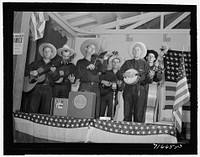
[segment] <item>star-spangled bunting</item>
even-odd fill
[[[164,134],[168,134],[174,136],[176,136],[176,132],[174,126],[169,125],[153,124],[136,123],[120,121],[110,121],[91,119],[87,118],[87,119],[80,118],[76,118],[60,116],[53,116],[37,114],[28,113],[16,112],[13,117],[25,119],[42,125],[46,125],[54,127],[62,128],[66,128],[70,129],[71,128],[90,127],[94,127],[104,131],[118,134],[133,135],[151,135]]]
[[[176,89],[175,99],[173,107],[173,113],[175,125],[178,131],[181,132],[182,124],[182,106],[190,100],[190,96],[188,88],[186,74],[185,69],[184,58],[182,55],[179,67],[177,80]]]

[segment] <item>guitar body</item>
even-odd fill
[[[45,69],[41,67],[36,70],[38,72],[38,76],[34,76],[30,75],[29,77],[29,81],[30,83],[41,82],[45,80],[45,74],[43,74],[44,70]]]
[[[28,92],[32,90],[36,85],[37,83],[42,82],[45,80],[46,75],[44,73],[44,68],[41,67],[37,69],[38,73],[38,76],[34,76],[30,75],[31,76],[24,77],[24,83],[23,90],[24,92]]]
[[[29,82],[30,80],[29,76],[25,77],[24,78],[24,82],[23,91],[25,92],[29,92],[30,91],[36,86],[37,82],[31,83]]]
[[[60,77],[57,81],[54,82],[58,83],[61,83],[64,79],[64,77]]]
[[[158,97],[157,99],[158,91],[158,86],[156,82],[151,83],[153,84],[149,84],[148,96],[147,101],[146,117],[146,118],[145,122],[148,123],[152,123],[156,121],[156,117],[157,111],[156,113],[158,106]]]

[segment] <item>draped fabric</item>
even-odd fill
[[[118,121],[110,121],[91,119],[76,118],[60,116],[52,116],[46,115],[17,112],[13,114],[14,119],[15,133],[15,142],[23,142],[30,143],[42,141],[43,142],[81,142],[88,143],[86,142],[105,143],[177,143],[176,132],[174,126],[170,124],[153,124],[138,123]]]
[[[45,24],[48,19],[47,15],[45,14],[47,13],[41,12],[32,12],[31,16],[30,25],[31,35],[33,39],[33,41],[43,38],[44,34],[45,26]]]

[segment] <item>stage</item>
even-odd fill
[[[161,123],[137,123],[131,122],[117,121],[109,120],[111,121],[93,119],[87,118],[75,118],[63,116],[54,116],[28,113],[18,112],[13,113],[14,131],[14,143],[55,143],[59,142],[64,143],[72,142],[79,143],[133,143],[177,143],[176,132],[175,128],[173,124]]]

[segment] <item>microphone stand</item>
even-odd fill
[[[113,99],[112,110],[111,120],[113,120],[114,116],[114,113],[115,101],[116,96],[117,84],[118,83],[114,82],[112,84],[113,95]]]

